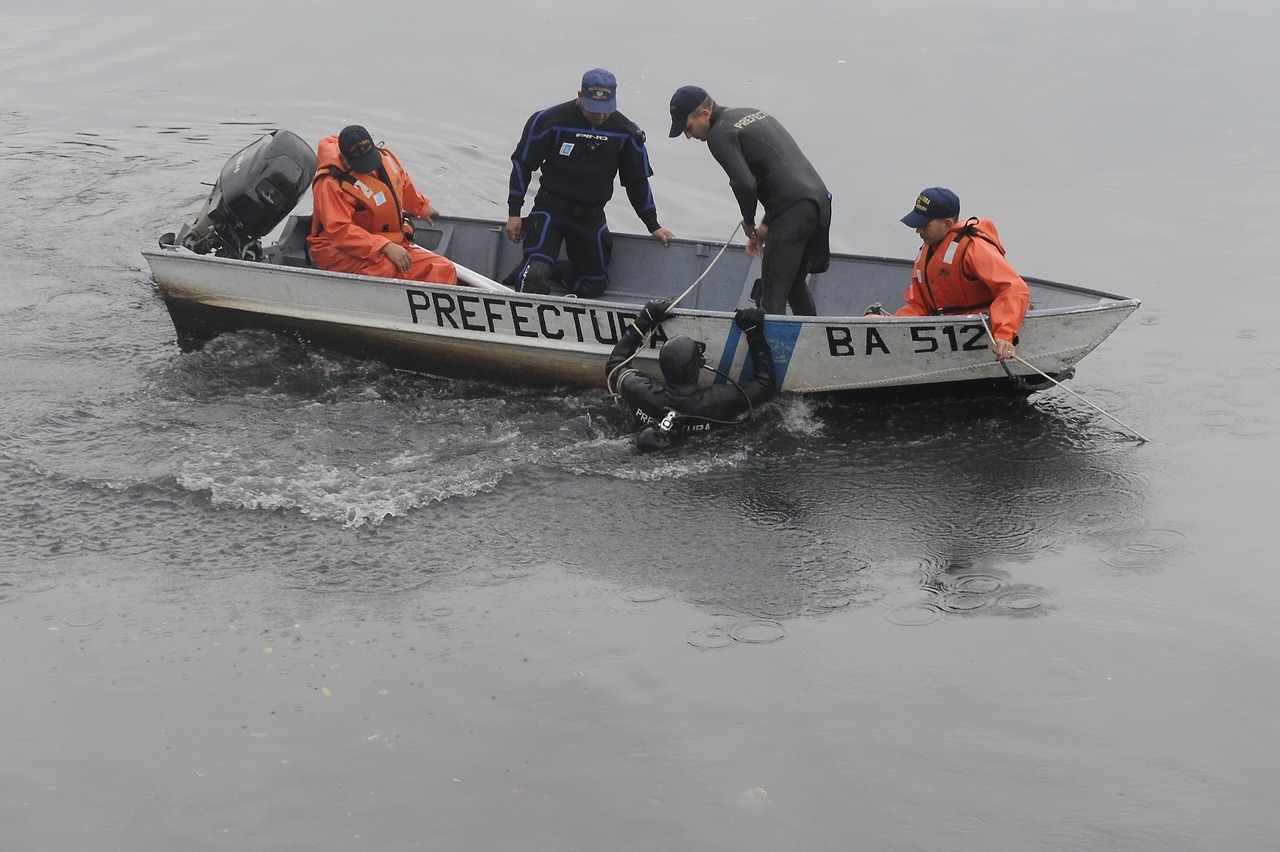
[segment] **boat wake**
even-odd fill
[[[180,430],[184,438],[171,453],[167,481],[219,508],[290,512],[352,528],[372,528],[436,505],[502,491],[504,482],[559,482],[581,477],[643,482],[699,477],[747,464],[755,447],[771,442],[770,432],[810,437],[823,427],[811,401],[783,398],[757,413],[753,424],[703,437],[674,453],[639,456],[619,412],[603,391],[517,389],[483,382],[433,379],[306,348],[288,339],[264,333],[225,335],[166,371],[152,415],[169,437]]]
[[[404,516],[414,510],[453,498],[471,497],[494,488],[507,472],[502,466],[480,458],[457,460],[446,467],[431,453],[405,453],[371,464],[343,467],[325,461],[311,462],[292,467],[280,459],[242,460],[230,451],[217,451],[188,462],[176,480],[179,487],[192,492],[203,492],[215,506],[244,509],[294,510],[311,519],[337,521],[348,527],[377,526],[388,518]]]

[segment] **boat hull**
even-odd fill
[[[276,262],[254,262],[200,255],[176,246],[144,251],[155,285],[173,319],[181,346],[189,349],[220,333],[263,328],[293,335],[311,343],[428,375],[485,379],[524,385],[603,388],[605,360],[647,297],[676,297],[692,278],[715,265],[706,245],[689,241],[668,253],[647,237],[610,269],[615,285],[603,300],[582,300],[563,295],[536,296],[502,289],[436,285],[326,272],[289,262],[288,252],[276,252]],[[1020,333],[1019,356],[1028,363],[994,361],[980,316],[889,318],[852,315],[852,304],[867,304],[908,278],[910,262],[842,255],[832,268],[859,286],[834,286],[829,272],[813,285],[823,311],[839,292],[838,314],[815,317],[769,316],[765,324],[783,392],[877,398],[1026,394],[1049,383],[1039,372],[1061,379],[1138,307],[1138,301],[1047,282],[1033,283],[1033,304]],[[734,309],[749,302],[749,288],[759,268],[737,248],[704,291],[685,301],[638,355],[638,366],[657,372],[656,349],[668,337],[682,334],[706,342],[708,363],[735,380],[749,369],[745,343],[731,316]],[[515,259],[494,248],[493,224],[457,219],[458,233],[450,233],[454,259],[495,277]],[[643,262],[646,253],[669,270],[666,275]],[[626,249],[627,234],[615,243]]]

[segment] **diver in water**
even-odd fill
[[[614,397],[626,400],[633,426],[639,429],[636,443],[641,452],[667,449],[682,444],[689,433],[709,431],[739,424],[748,421],[754,408],[770,399],[777,393],[775,365],[763,330],[764,312],[757,308],[740,309],[733,317],[746,338],[754,378],[737,383],[727,377],[728,383],[699,387],[698,380],[702,369],[706,368],[705,344],[680,335],[665,342],[658,355],[663,378],[657,379],[627,366],[647,337],[668,315],[670,301],[657,299],[649,301],[616,345],[606,365],[607,386]]]

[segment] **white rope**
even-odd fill
[[[1069,388],[1064,384],[1033,365],[1015,353],[1012,358],[1021,363],[1069,393],[1126,429],[1144,443],[1150,440],[1138,431],[1078,393]],[[985,314],[979,314],[980,318],[989,338],[993,341],[995,340]]]
[[[691,284],[689,288],[672,301],[670,307],[674,307],[695,289],[709,273],[716,263],[727,249],[740,228],[742,223],[738,222],[733,231],[724,243],[720,250],[700,276]]]
[[[641,349],[646,345],[656,329],[656,324],[648,332],[643,334],[639,344],[631,355],[618,365],[614,369],[606,378],[606,387],[616,403],[620,397],[619,388],[622,380],[626,377],[626,373],[619,375],[619,371],[635,358]],[[670,302],[669,308],[673,308],[696,288],[705,278],[729,246],[741,227],[741,222],[738,222],[733,230],[722,246],[720,250],[704,270],[684,292]],[[634,319],[630,327],[635,327]]]
[[[509,293],[515,293],[516,291],[454,261],[459,283],[492,292]]]

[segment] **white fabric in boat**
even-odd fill
[[[513,293],[517,292],[500,283],[486,277],[460,264],[455,263],[459,283],[493,292]]]

